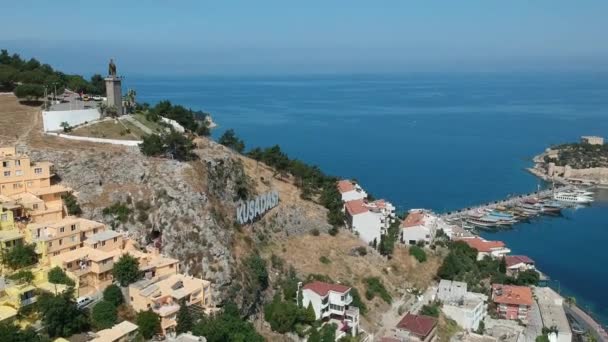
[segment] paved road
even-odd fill
[[[593,333],[599,341],[604,342],[608,342],[608,335],[605,329],[600,326],[596,321],[576,306],[571,307],[567,305],[564,305],[564,308],[567,313],[571,314],[584,329]]]
[[[525,339],[527,341],[534,341],[538,336],[542,335],[542,331],[543,325],[542,318],[538,304],[535,300],[528,316],[528,323],[524,331]]]

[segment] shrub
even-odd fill
[[[426,251],[418,246],[414,245],[415,246],[410,246],[409,251],[409,255],[412,255],[417,261],[421,263],[426,261],[427,259]]]
[[[94,326],[98,329],[106,329],[112,327],[117,321],[117,309],[115,305],[111,302],[103,300],[98,303],[92,308],[91,317]]]
[[[82,210],[78,203],[76,198],[71,192],[63,196],[63,201],[67,209],[68,214],[71,215],[80,215],[82,212]]]
[[[320,262],[324,264],[330,264],[331,262],[331,260],[325,256],[321,256],[319,259]]]
[[[64,284],[70,286],[74,286],[75,282],[70,278],[68,276],[59,266],[57,266],[53,268],[48,272],[48,280],[50,283],[59,284]]]
[[[386,289],[381,280],[377,277],[369,277],[364,278],[364,282],[367,286],[366,295],[367,300],[372,300],[378,294],[386,303],[390,304],[392,301],[392,297]]]
[[[319,236],[320,234],[319,230],[316,228],[315,228],[311,230],[311,234],[314,236]]]
[[[34,279],[34,275],[31,271],[27,270],[19,270],[18,272],[11,274],[13,275],[8,276],[9,279],[16,281],[20,284],[27,284],[31,283]]]
[[[17,244],[17,245],[13,247],[7,252],[3,256],[1,262],[12,269],[18,269],[29,266],[35,264],[38,260],[38,258],[35,250],[36,248],[35,244],[29,244],[25,245],[21,244]]]
[[[332,236],[336,236],[338,233],[338,229],[337,227],[333,227],[329,229],[328,233]]]
[[[112,303],[117,307],[123,303],[124,302],[124,298],[121,290],[117,285],[113,284],[111,284],[104,290],[103,295],[103,301],[107,301]]]
[[[132,211],[126,204],[119,202],[115,202],[110,206],[103,209],[102,214],[105,215],[111,215],[115,217],[115,219],[119,221],[124,223],[127,222],[128,218]]]
[[[114,278],[119,282],[121,286],[127,286],[130,284],[135,282],[141,278],[141,273],[139,270],[139,261],[134,257],[129,254],[124,254],[114,265],[112,272]]]
[[[367,255],[367,248],[364,246],[360,246],[355,249],[356,251],[359,255],[359,256],[363,256]]]
[[[142,311],[137,314],[136,320],[136,324],[139,328],[141,335],[146,339],[152,339],[152,337],[161,331],[160,319],[159,315],[151,310],[147,311]]]
[[[420,314],[429,316],[434,317],[439,317],[440,311],[439,304],[437,303],[432,303],[423,306],[420,311]]]

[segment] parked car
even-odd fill
[[[102,97],[98,95],[94,95],[96,96],[93,96],[93,100],[96,101],[101,101],[102,99]]]
[[[76,302],[78,309],[86,307],[87,305],[93,302],[93,299],[87,296],[83,296],[85,297],[79,297]]]

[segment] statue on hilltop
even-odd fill
[[[108,72],[109,76],[116,76],[116,66],[113,61],[111,58],[108,67]]]

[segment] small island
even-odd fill
[[[580,142],[557,145],[546,149],[543,153],[534,157],[534,167],[527,169],[532,173],[541,178],[548,181],[554,181],[559,183],[582,184],[604,186],[608,186],[608,145],[604,144],[604,138],[595,136],[582,136]]]

